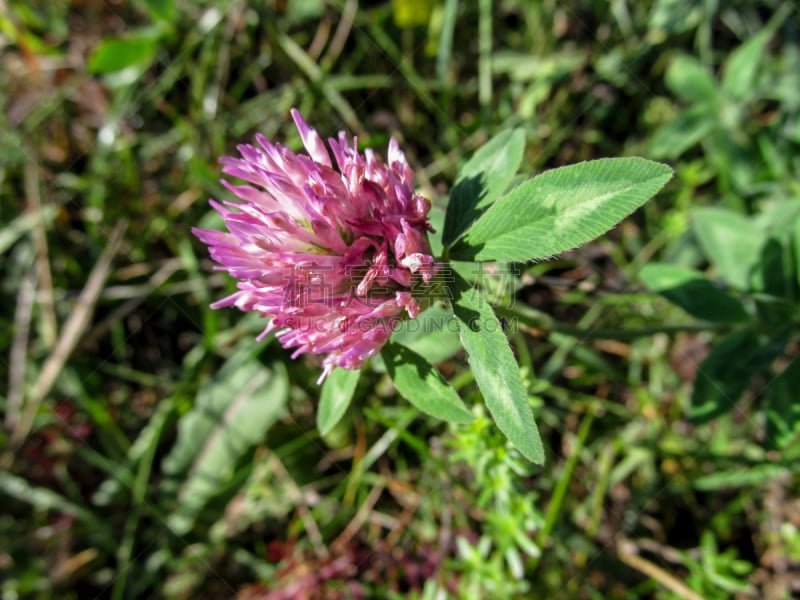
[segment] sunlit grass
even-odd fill
[[[690,423],[691,390],[698,366],[729,326],[699,322],[644,287],[637,274],[653,260],[707,269],[691,225],[693,207],[719,204],[749,216],[799,195],[798,12],[790,2],[673,3],[511,2],[414,2],[428,15],[423,25],[399,25],[391,2],[198,3],[146,0],[139,3],[5,3],[0,9],[0,241],[3,305],[0,314],[0,374],[4,427],[0,472],[0,579],[3,598],[294,598],[292,584],[316,598],[376,597],[559,598],[789,598],[800,573],[800,545],[790,526],[798,513],[797,435],[778,451],[765,444],[764,377],[745,391],[735,410],[704,426]],[[511,338],[548,455],[543,469],[521,461],[481,413],[471,425],[449,427],[422,415],[396,394],[379,360],[365,370],[344,420],[323,437],[316,428],[318,360],[293,360],[274,340],[252,341],[265,325],[257,316],[208,308],[234,285],[216,272],[189,228],[220,226],[206,199],[227,197],[216,160],[258,132],[297,149],[301,144],[288,115],[295,106],[327,137],[347,128],[365,146],[384,147],[392,134],[402,141],[423,193],[442,211],[456,171],[481,144],[510,125],[526,131],[524,173],[610,155],[667,157],[678,174],[660,197],[599,241],[551,260],[519,267],[519,281],[488,274],[500,298],[515,299],[519,329]],[[728,83],[728,100],[698,121],[673,67],[688,55],[707,71],[713,89],[721,89],[736,50],[770,26],[751,86]],[[463,354],[442,344],[436,364],[470,407],[479,406],[479,393]],[[797,356],[797,347],[786,344],[780,368]],[[697,138],[683,149],[664,141],[676,138]]]

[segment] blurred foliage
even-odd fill
[[[0,2],[0,235],[3,450],[0,454],[0,593],[3,598],[538,598],[788,598],[800,593],[800,504],[797,390],[798,198],[800,191],[800,14],[785,0],[499,1],[426,0],[417,2],[148,0],[129,2]],[[234,285],[216,273],[189,228],[219,226],[205,199],[226,197],[216,159],[257,132],[299,148],[300,140],[286,115],[294,105],[326,136],[348,128],[363,146],[384,148],[391,134],[399,138],[440,221],[455,174],[473,152],[500,130],[515,127],[527,135],[522,168],[527,174],[592,158],[629,155],[669,159],[678,173],[665,192],[601,241],[534,265],[498,264],[467,275],[488,289],[509,328],[547,453],[544,468],[525,464],[476,408],[480,394],[450,330],[402,333],[405,343],[436,365],[478,417],[472,424],[446,426],[419,413],[392,389],[380,359],[362,374],[343,419],[322,437],[316,428],[318,363],[292,359],[274,340],[252,341],[265,325],[255,316],[207,308]]]

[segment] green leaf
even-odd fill
[[[772,14],[770,19],[763,29],[740,46],[731,53],[723,68],[722,85],[723,92],[737,100],[744,101],[753,97],[754,92],[758,91],[759,70],[768,44],[773,35],[781,28],[796,9],[791,3],[782,3]],[[791,72],[790,68],[787,72]]]
[[[231,357],[216,376],[200,389],[193,409],[179,421],[177,442],[163,463],[164,473],[183,480],[178,493],[179,507],[167,519],[170,528],[181,536],[192,528],[196,515],[233,477],[237,461],[248,451],[263,440],[269,427],[280,417],[288,398],[288,375],[282,363],[276,363],[269,369],[253,357],[252,348],[245,348]]]
[[[767,235],[774,237],[783,238],[791,233],[796,226],[800,225],[800,197],[796,197],[788,198],[781,194],[770,200],[766,200],[760,204],[760,214],[755,215],[755,219],[760,229],[764,230]]]
[[[144,0],[144,3],[149,13],[155,18],[170,23],[175,19],[177,12],[173,0]]]
[[[317,412],[317,426],[321,435],[327,435],[342,418],[352,400],[361,371],[336,368],[324,381],[321,392],[320,402]]]
[[[758,290],[776,297],[790,299],[794,292],[794,264],[789,236],[782,236],[782,238],[772,237],[766,240],[762,248],[759,268],[760,274],[756,281]]]
[[[451,309],[435,304],[420,314],[417,318],[406,320],[399,324],[392,334],[390,340],[406,347],[418,354],[426,361],[434,365],[447,359],[463,349],[458,333],[458,321],[453,314]],[[374,371],[380,373],[386,373],[386,368],[383,358],[379,355],[371,359],[371,366]],[[446,286],[442,291],[443,297],[450,299],[452,295]],[[460,263],[471,265],[475,263]]]
[[[488,408],[499,428],[526,458],[537,464],[543,464],[545,459],[544,450],[528,400],[527,392],[521,378],[519,368],[500,323],[492,309],[476,289],[471,287],[464,279],[455,275],[453,310],[460,323],[460,338],[469,358],[470,367]]]
[[[89,59],[89,71],[94,74],[104,74],[119,71],[132,66],[150,62],[155,54],[158,43],[156,39],[137,37],[129,39],[108,39],[102,40]]]
[[[768,448],[781,448],[793,439],[800,431],[800,398],[797,393],[800,388],[800,357],[795,356],[791,363],[769,385],[764,394],[766,402],[765,407],[767,420],[765,436]]]
[[[765,28],[732,52],[725,65],[722,78],[722,89],[724,93],[736,100],[742,101],[748,99],[756,89],[756,83],[759,72],[759,67],[763,57],[766,46],[773,34],[772,28]]]
[[[729,411],[749,384],[758,367],[755,360],[759,354],[759,341],[756,332],[750,328],[745,328],[733,332],[720,340],[712,349],[697,371],[691,401],[690,417],[697,424],[705,423]]]
[[[700,4],[688,3],[683,0],[656,0],[650,11],[648,27],[649,31],[648,39],[655,43],[661,43],[669,37],[696,28],[699,22],[703,19],[704,11]]]
[[[732,323],[746,320],[748,315],[741,303],[708,281],[700,272],[673,265],[653,263],[644,267],[640,273],[640,278],[648,288],[659,293],[691,315],[712,322]]]
[[[458,322],[450,310],[434,305],[421,313],[416,319],[405,320],[396,328],[392,335],[391,340],[408,348],[420,355],[427,361],[433,364],[446,360],[462,348],[458,333]]]
[[[681,99],[687,102],[698,102],[715,103],[718,98],[717,83],[708,69],[694,57],[689,55],[679,55],[672,60],[665,76],[665,82],[670,91]]]
[[[464,233],[507,188],[511,182],[522,160],[525,144],[525,134],[521,129],[502,131],[480,148],[459,172],[448,202],[443,237],[444,245],[450,245]]]
[[[702,208],[694,211],[692,217],[694,232],[702,251],[718,272],[720,277],[733,286],[742,290],[752,289],[752,279],[758,264],[765,241],[764,234],[746,217],[725,209],[715,208]]]
[[[433,256],[441,256],[443,248],[442,236],[444,227],[445,211],[440,207],[434,204],[428,214],[428,219],[435,231],[434,233],[428,233],[428,238]]]
[[[743,117],[731,114],[728,110],[724,110],[726,120],[729,116],[733,120],[711,131],[703,144],[703,149],[710,166],[716,170],[720,181],[720,188],[726,188],[732,186],[738,190],[740,195],[749,196],[760,192],[756,181],[762,179],[764,160],[755,141],[747,137],[741,130],[739,124]]]
[[[717,471],[704,476],[697,477],[692,484],[696,489],[706,491],[713,491],[726,488],[747,487],[754,487],[759,486],[778,476],[786,473],[786,467],[778,464],[762,464],[749,467],[740,467],[733,470]]]
[[[655,158],[675,159],[703,140],[716,126],[717,114],[712,105],[703,103],[691,107],[681,112],[675,117],[658,128],[654,133],[649,142],[649,154]]]
[[[452,422],[463,423],[471,421],[473,417],[455,391],[434,367],[423,358],[408,348],[397,343],[388,342],[380,352],[392,381],[400,394],[419,409],[437,418]]]
[[[672,169],[665,165],[639,158],[612,158],[591,161],[548,171],[521,185],[491,206],[453,248],[451,255],[455,260],[501,261],[525,261],[549,257],[587,242],[609,230],[660,190],[672,176]]]

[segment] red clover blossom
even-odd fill
[[[244,311],[255,311],[271,320],[259,338],[274,330],[284,348],[295,348],[292,358],[304,353],[325,354],[320,382],[336,367],[358,369],[386,343],[398,323],[407,316],[416,317],[422,308],[418,294],[411,292],[431,282],[437,268],[425,233],[432,230],[427,217],[431,203],[413,190],[413,173],[395,139],[390,139],[386,164],[369,148],[359,155],[356,138],[351,141],[344,132],[327,141],[336,164],[316,130],[310,127],[295,109],[292,115],[308,154],[297,154],[281,144],[274,144],[257,134],[258,146],[238,145],[239,157],[222,157],[223,172],[247,182],[244,186],[221,181],[240,201],[209,202],[222,216],[228,231],[193,229],[194,234],[209,246],[211,257],[237,281],[237,292],[213,304],[213,308],[235,306]]]

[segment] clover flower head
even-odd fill
[[[244,311],[255,311],[271,320],[259,338],[274,330],[284,348],[295,348],[293,358],[305,353],[325,354],[320,382],[336,367],[358,369],[387,342],[397,324],[407,316],[416,317],[422,308],[418,291],[432,282],[436,269],[426,233],[433,230],[427,218],[431,203],[413,190],[413,172],[394,138],[390,140],[385,164],[370,148],[359,154],[356,141],[342,132],[327,141],[330,152],[317,132],[306,123],[297,110],[291,112],[308,154],[298,154],[257,134],[257,145],[239,145],[239,157],[222,157],[223,172],[246,182],[242,186],[222,180],[238,201],[209,202],[223,217],[227,231],[193,229],[194,234],[209,246],[211,257],[237,281],[238,291],[212,305],[213,309],[234,306]]]

